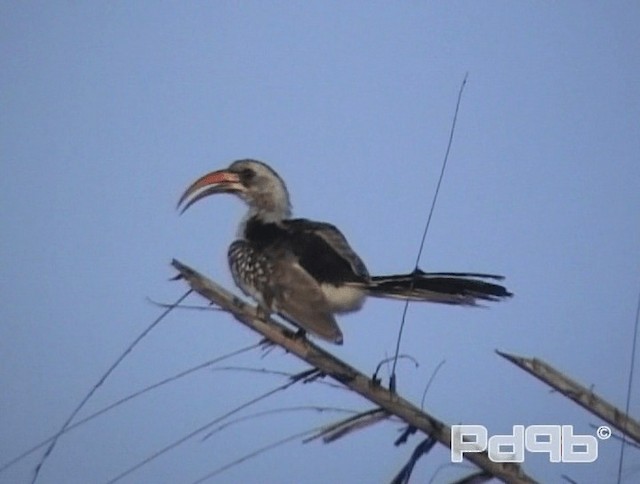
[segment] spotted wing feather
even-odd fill
[[[268,310],[279,314],[296,326],[321,338],[338,344],[342,343],[343,337],[319,284],[298,262],[297,257],[284,246],[275,246],[257,250],[246,240],[236,240],[229,249],[229,263],[232,274],[237,285],[248,295],[252,297]]]

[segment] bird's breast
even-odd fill
[[[257,251],[249,244],[243,240],[236,240],[231,245],[228,252],[228,260],[232,276],[237,286],[241,288],[244,293],[253,298],[261,304],[265,304],[265,290],[269,287],[272,271],[272,267],[267,258],[261,253]]]

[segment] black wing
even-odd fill
[[[310,274],[320,282],[332,283],[355,282],[363,282],[369,280],[369,273],[364,263],[351,247],[342,233],[334,226],[330,224],[303,219],[290,219],[282,222],[291,236],[291,240],[295,242],[292,247],[295,254],[299,257],[300,263]]]
[[[369,274],[366,267],[362,261],[349,245],[345,237],[335,226],[325,223],[312,221],[305,219],[291,219],[278,222],[264,222],[257,219],[250,219],[245,228],[245,238],[259,249],[277,245],[290,251],[297,257],[301,266],[316,280],[320,283],[340,284],[347,282],[364,282],[369,280]]]

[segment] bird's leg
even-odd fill
[[[262,296],[262,300],[258,302],[257,310],[256,311],[257,315],[260,319],[267,320],[271,317],[273,304],[273,296],[269,290],[264,291]]]
[[[269,319],[271,315],[271,313],[270,309],[265,306],[259,303],[256,309],[256,314],[259,319],[265,320],[265,321]]]
[[[269,308],[264,305],[259,303],[256,308],[256,317],[261,320],[266,322],[270,319],[272,312]],[[289,330],[285,330],[284,334],[285,336],[293,339],[298,338],[300,337],[299,333],[303,330],[299,330],[297,333],[293,333]],[[268,342],[269,345],[272,345],[274,343]],[[304,332],[302,332],[302,336],[304,339]]]
[[[274,295],[269,291],[265,291],[262,296],[263,301],[258,303],[256,310],[257,317],[263,320],[268,320],[273,312],[271,308],[273,303]],[[286,337],[297,340],[307,340],[306,336],[306,332],[303,328],[298,328],[298,330],[294,333],[287,329],[284,334]]]
[[[306,339],[306,332],[304,329],[300,328],[296,331],[296,332],[293,337],[295,339]]]
[[[289,331],[285,332],[285,336],[293,340],[303,340],[303,341],[307,340],[306,336],[307,332],[304,329],[300,328],[294,333]]]

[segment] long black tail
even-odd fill
[[[457,305],[464,305],[473,306],[478,305],[478,301],[499,301],[510,297],[514,295],[503,286],[486,280],[503,280],[503,276],[490,274],[472,273],[438,272],[427,273],[418,269],[414,273],[398,275],[378,276],[371,277],[371,283],[367,288],[370,296],[415,300]]]

